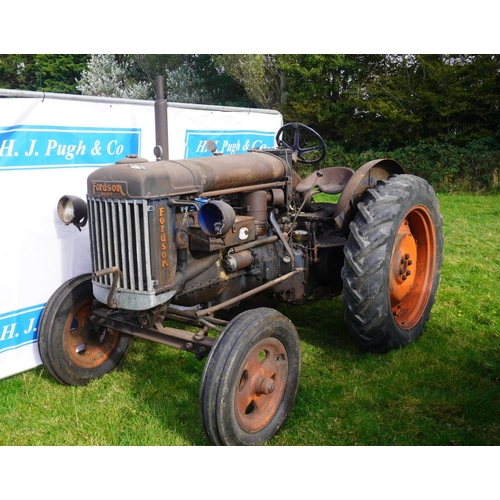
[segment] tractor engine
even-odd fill
[[[291,187],[292,171],[285,154],[282,150],[274,152],[253,151],[243,155],[216,156],[198,159],[149,161],[135,156],[130,156],[93,172],[88,178],[87,199],[93,271],[93,292],[96,299],[114,309],[144,311],[171,302],[176,305],[188,307],[209,303],[218,304],[271,281],[297,267],[302,267],[306,258],[303,245],[291,245],[275,219],[286,213],[292,199]],[[277,284],[274,291],[286,295],[288,300],[297,301],[303,294],[303,288],[290,294]]]

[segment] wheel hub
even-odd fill
[[[240,426],[247,432],[256,432],[266,426],[274,415],[282,399],[285,392],[288,373],[288,362],[285,349],[282,343],[275,338],[271,337],[263,340],[256,344],[246,357],[239,380],[235,402],[236,417]]]
[[[389,297],[394,319],[400,328],[409,329],[416,325],[423,315],[430,295],[434,274],[436,255],[436,237],[430,214],[425,207],[417,206],[408,213],[399,228],[396,236],[391,259],[389,282]]]
[[[108,359],[115,349],[119,341],[119,336],[112,330],[104,329],[100,332],[96,330],[90,318],[91,312],[91,301],[90,300],[81,304],[69,315],[64,338],[66,352],[73,363],[82,368],[90,369],[95,368],[103,363]]]
[[[417,257],[417,251],[415,239],[411,233],[408,221],[405,220],[400,227],[396,238],[395,249],[393,255],[391,268],[392,276],[391,274],[390,292],[391,308],[400,303],[408,294],[412,288],[415,280],[415,274],[411,270],[415,268],[414,263]]]

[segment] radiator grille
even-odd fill
[[[151,274],[150,247],[148,213],[150,209],[146,200],[124,200],[105,198],[88,197],[88,204],[90,231],[92,262],[94,272],[114,266],[118,267],[122,274],[118,284],[119,288],[132,291],[149,292],[153,290],[153,282]],[[112,273],[95,279],[100,284],[111,286],[113,278]]]

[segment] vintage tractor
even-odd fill
[[[276,434],[289,416],[298,390],[301,367],[301,351],[298,333],[290,320],[273,308],[259,306],[259,300],[265,298],[299,305],[340,295],[345,306],[345,320],[354,339],[368,350],[381,352],[407,345],[419,336],[427,320],[439,285],[443,243],[442,219],[433,189],[422,179],[405,173],[396,161],[388,159],[373,160],[355,171],[342,167],[323,168],[302,179],[293,171],[294,162],[313,163],[324,158],[326,144],[315,131],[299,123],[286,124],[276,135],[277,148],[236,155],[218,155],[212,143],[214,156],[173,161],[164,158],[167,149],[164,100],[161,88],[156,105],[157,137],[156,162],[130,155],[114,164],[95,170],[88,178],[86,202],[74,196],[62,196],[57,207],[61,221],[81,227],[88,221],[93,272],[67,280],[51,297],[44,310],[39,329],[39,352],[46,369],[60,384],[83,385],[121,365],[135,336],[188,351],[205,361],[199,400],[202,424],[211,442],[218,445],[262,444]],[[320,192],[338,196],[335,202],[316,202],[313,197]],[[172,322],[196,326],[196,332],[171,326]],[[304,145],[304,133],[313,134],[317,143]]]

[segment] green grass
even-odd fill
[[[366,354],[351,339],[343,319],[343,308],[339,298],[302,307],[280,306],[280,310],[292,319],[301,336],[303,355],[302,376],[297,400],[286,426],[268,445],[500,445],[500,286],[500,263],[498,237],[500,226],[500,196],[440,195],[445,230],[445,256],[441,284],[431,318],[419,340],[409,347],[383,355]],[[58,384],[40,367],[0,381],[0,445],[210,445],[201,427],[198,411],[198,393],[203,364],[186,353],[136,339],[122,368],[84,387],[66,387]]]

